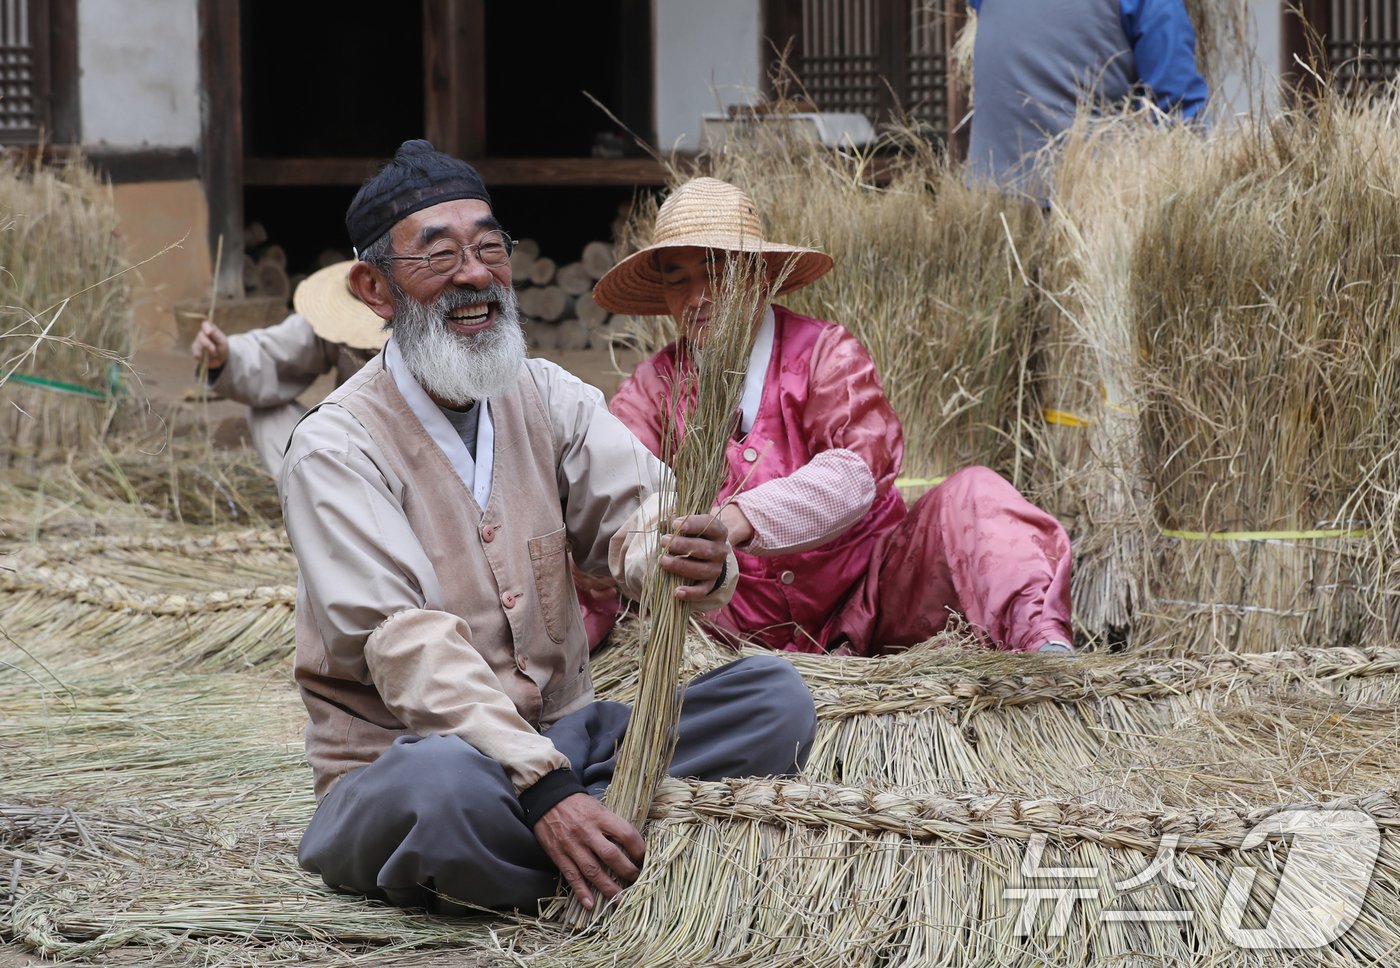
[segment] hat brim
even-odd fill
[[[390,335],[384,327],[384,320],[356,297],[349,287],[348,275],[356,260],[346,260],[321,269],[309,276],[299,284],[293,296],[293,306],[296,312],[305,317],[313,330],[321,339],[363,350],[377,350],[382,348]]]
[[[656,265],[655,254],[663,249],[696,246],[759,253],[768,256],[778,256],[780,264],[792,258],[791,270],[773,295],[793,291],[814,282],[829,271],[833,265],[832,257],[816,249],[765,242],[752,245],[705,245],[697,242],[677,243],[649,246],[621,260],[599,279],[594,290],[595,303],[611,312],[638,315],[669,315],[670,311],[663,297],[662,279]]]

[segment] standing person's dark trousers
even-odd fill
[[[373,763],[345,775],[323,798],[300,844],[299,861],[305,869],[320,874],[329,886],[398,904],[450,912],[466,906],[533,909],[539,899],[557,894],[560,875],[534,836],[521,804],[502,767],[457,736],[401,737]],[[671,776],[701,779],[792,774],[804,766],[815,735],[815,710],[810,691],[789,662],[773,657],[748,657],[702,675],[686,686]],[[559,721],[545,732],[591,795],[600,797],[613,775],[616,753],[631,717],[628,705],[601,700]]]

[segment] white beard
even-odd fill
[[[429,307],[399,292],[394,294],[395,313],[392,331],[408,370],[430,395],[455,407],[496,396],[514,385],[527,352],[513,288],[494,284],[483,292],[447,291]],[[496,302],[496,318],[491,328],[476,334],[458,334],[447,329],[446,316],[460,306],[478,303],[484,300]]]

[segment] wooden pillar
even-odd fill
[[[217,251],[222,237],[222,261],[213,268],[220,298],[235,298],[243,295],[243,150],[240,48],[240,0],[199,0],[201,78],[203,87],[201,173],[209,211],[209,241],[211,255]]]
[[[771,98],[780,94],[796,95],[795,91],[780,91],[774,81],[779,79],[780,66],[785,60],[791,77],[799,77],[802,54],[802,0],[764,0],[762,14],[764,71],[763,88],[765,95]]]
[[[466,159],[480,158],[486,154],[485,0],[423,0],[423,42],[425,117],[425,136],[441,151]],[[518,70],[532,69],[529,64],[520,64]],[[510,84],[510,77],[499,78],[500,83]]]
[[[49,140],[56,144],[77,143],[80,139],[77,0],[51,0],[47,5],[49,21],[49,113],[50,127]]]
[[[1331,11],[1331,0],[1292,0],[1283,8],[1283,74],[1293,101],[1322,93],[1318,74],[1325,80],[1330,69],[1327,59],[1326,38]]]
[[[967,91],[957,74],[953,61],[954,46],[966,23],[967,14],[964,0],[943,0],[945,5],[943,21],[944,25],[944,75],[946,87],[947,128],[945,145],[949,159],[957,161],[965,159],[968,150],[969,126],[962,123],[970,102]]]
[[[875,14],[878,43],[879,74],[883,79],[879,91],[879,120],[894,120],[900,112],[907,111],[909,95],[907,49],[910,31],[909,17],[910,13],[908,0],[877,0]]]

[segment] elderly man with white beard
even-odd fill
[[[409,141],[356,195],[345,220],[359,260],[350,273],[350,287],[391,329],[384,351],[299,422],[280,473],[285,522],[299,565],[295,675],[309,714],[305,742],[319,804],[300,845],[299,862],[333,887],[402,905],[452,912],[476,907],[529,909],[558,890],[560,874],[588,908],[595,890],[610,900],[638,876],[645,845],[637,830],[600,804],[630,712],[623,704],[594,700],[586,637],[569,567],[613,579],[635,597],[650,569],[658,566],[684,579],[676,596],[702,608],[720,607],[732,593],[738,570],[723,525],[708,514],[672,520],[655,555],[657,491],[670,474],[606,408],[602,394],[547,361],[527,359],[510,276],[511,240],[497,220],[477,171],[422,141]],[[688,683],[670,773],[703,779],[793,773],[804,763],[816,729],[812,697],[789,663],[751,656]]]

